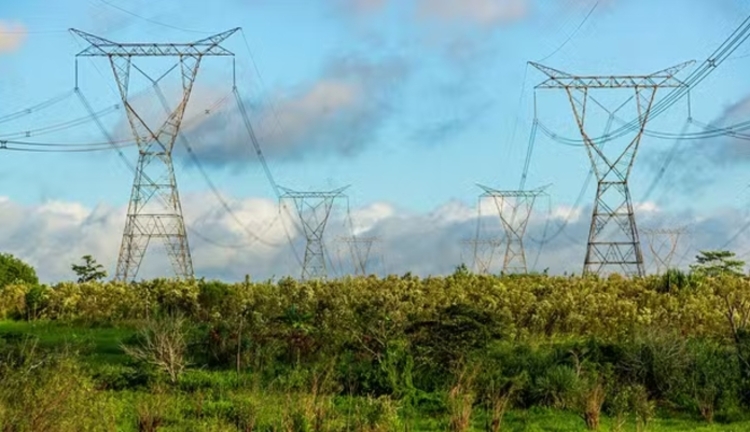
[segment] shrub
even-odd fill
[[[165,315],[148,321],[139,333],[140,339],[139,343],[135,346],[122,345],[123,350],[134,359],[155,367],[165,373],[172,384],[176,384],[180,376],[187,366],[186,351],[188,343],[186,338],[187,330],[187,323],[184,317],[177,315]]]
[[[110,403],[103,395],[95,391],[93,384],[82,372],[75,357],[64,351],[58,354],[44,353],[37,350],[34,344],[18,346],[14,353],[6,352],[4,360],[0,365],[0,406],[2,410],[0,421],[0,429],[12,431],[42,431],[57,432],[82,430],[103,431],[114,429],[114,412]]]
[[[36,285],[39,281],[35,269],[31,266],[10,254],[6,253],[0,253],[0,289],[5,288],[7,285],[18,282],[24,282],[31,285]]]

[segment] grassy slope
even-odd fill
[[[85,362],[91,367],[124,365],[129,361],[119,345],[134,334],[134,330],[130,328],[76,326],[52,322],[22,322],[0,321],[0,336],[23,339],[29,336],[37,337],[42,347],[60,349],[70,346],[81,351]],[[167,396],[168,405],[177,408],[168,415],[164,430],[182,431],[187,430],[233,430],[229,425],[218,420],[218,414],[212,415],[212,411],[220,411],[231,404],[225,397],[259,397],[246,390],[237,389],[238,381],[233,373],[223,372],[198,371],[189,374],[203,382],[204,390],[210,395],[206,401],[199,405],[195,400],[197,396],[187,393],[171,394]],[[576,432],[584,430],[582,420],[573,413],[542,409],[534,409],[527,411],[510,411],[503,421],[503,431],[537,431]],[[697,419],[660,417],[654,420],[648,427],[650,432],[693,431],[750,431],[750,421],[730,424],[717,424],[709,425]],[[118,423],[121,430],[135,430],[134,423],[135,416],[134,401],[147,396],[146,392],[134,391],[111,392],[114,399],[118,400],[121,415]],[[414,422],[415,430],[422,431],[445,430],[444,419],[434,419],[424,416]],[[284,402],[264,393],[259,398],[276,407]],[[483,431],[483,421],[477,412],[474,431]],[[630,418],[623,431],[635,431],[634,420]],[[604,418],[601,430],[610,431],[610,419]],[[203,412],[202,416],[198,414],[199,410]]]

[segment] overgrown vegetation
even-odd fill
[[[710,430],[747,430],[750,420],[750,279],[727,271],[704,271],[714,265],[707,260],[702,270],[636,279],[618,277],[480,276],[462,270],[444,278],[370,277],[303,283],[288,278],[277,282],[227,284],[218,282],[156,280],[133,284],[86,282],[46,286],[17,279],[0,289],[0,390],[0,430],[101,430],[383,431],[424,430],[471,431],[533,430],[533,424],[552,424],[559,430],[667,430],[692,429],[702,424]]]

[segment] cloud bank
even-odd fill
[[[298,278],[306,239],[296,230],[296,216],[278,209],[274,201],[263,199],[229,199],[230,207],[245,226],[240,225],[207,194],[192,194],[182,198],[196,276],[239,282],[247,273],[255,280],[291,275]],[[0,241],[4,251],[20,257],[36,267],[41,279],[46,282],[76,279],[69,266],[86,254],[91,254],[111,273],[114,269],[121,239],[126,209],[101,205],[91,209],[74,202],[53,201],[28,207],[6,199],[0,199],[0,217],[5,222],[0,228]],[[376,202],[352,210],[355,234],[362,237],[377,237],[380,241],[373,246],[369,270],[376,274],[403,274],[407,272],[422,276],[449,274],[462,262],[472,266],[473,253],[461,240],[475,238],[477,209],[457,201],[450,201],[426,213],[407,212],[386,202]],[[526,242],[527,260],[531,268],[541,271],[547,268],[553,274],[580,273],[584,257],[590,209],[570,213],[565,207],[540,210],[530,220]],[[675,260],[682,258],[682,267],[687,267],[699,250],[719,248],[745,224],[748,216],[736,210],[719,210],[702,218],[691,214],[668,214],[648,203],[637,206],[639,228],[660,228],[664,220],[673,219],[692,226],[693,237],[685,237],[679,247]],[[330,276],[354,272],[350,249],[336,239],[352,235],[342,209],[336,209],[332,215],[326,233]],[[152,243],[139,273],[139,279],[173,275],[169,261],[157,241]],[[498,232],[499,224],[488,208],[483,210],[482,228],[484,233]],[[730,248],[741,254],[747,252],[739,246],[750,243],[750,232],[744,232]],[[651,262],[646,237],[641,240],[647,264]],[[491,270],[500,271],[502,255],[497,253]],[[548,239],[546,246],[540,251],[539,240]],[[567,226],[562,232],[558,229],[567,219]],[[247,231],[262,238],[259,243]]]

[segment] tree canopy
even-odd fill
[[[690,266],[691,270],[695,273],[708,276],[729,275],[744,275],[745,261],[735,259],[735,253],[728,251],[701,251],[696,258],[696,263]]]
[[[14,256],[8,253],[0,253],[0,289],[10,284],[18,281],[22,281],[33,285],[38,284],[38,278],[35,269],[30,265],[26,263]]]

